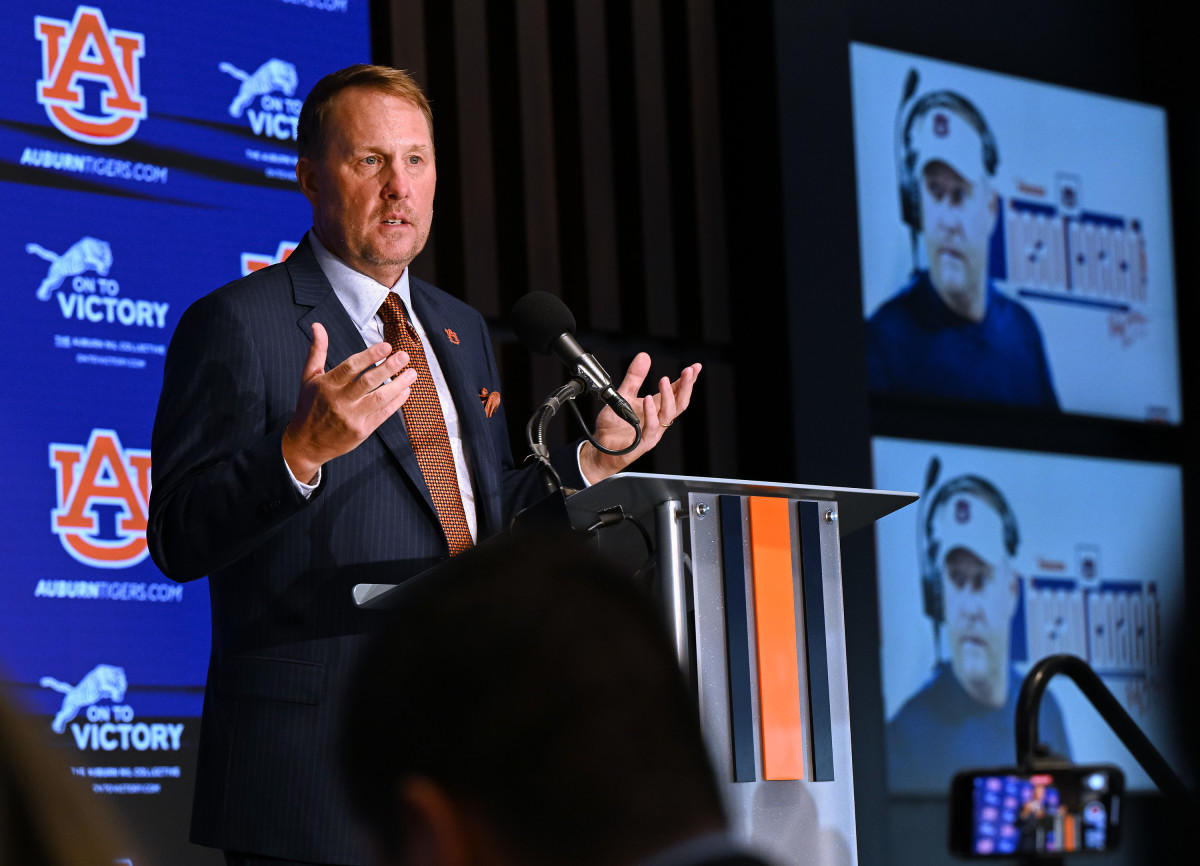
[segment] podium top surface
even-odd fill
[[[590,523],[589,515],[620,504],[626,511],[644,512],[667,500],[687,501],[689,493],[776,497],[798,500],[828,501],[837,503],[839,530],[843,536],[867,525],[919,499],[917,493],[730,479],[622,472],[570,496],[565,501],[573,523]]]
[[[674,500],[687,503],[689,493],[743,496],[758,496],[837,502],[839,535],[844,536],[873,522],[917,500],[916,493],[728,479],[623,472],[566,497],[565,504],[571,524],[578,530],[593,524],[597,513],[618,505],[627,513],[646,520],[654,508],[665,501]],[[357,607],[384,608],[396,604],[407,584],[359,584],[354,587],[354,600]]]

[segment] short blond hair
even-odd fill
[[[324,153],[327,137],[326,120],[329,110],[338,94],[349,87],[362,87],[377,90],[406,100],[420,109],[428,125],[431,143],[433,139],[433,120],[431,106],[421,88],[406,71],[386,66],[357,64],[329,74],[320,79],[305,99],[298,122],[297,139],[299,156],[312,158]]]

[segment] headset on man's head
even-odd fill
[[[1021,540],[1015,515],[1002,493],[990,482],[978,475],[966,474],[948,479],[925,505],[921,522],[921,540],[922,592],[925,613],[933,622],[936,639],[940,625],[945,618],[942,575],[938,564],[940,553],[938,541],[933,537],[934,519],[939,509],[946,506],[954,496],[965,494],[979,498],[993,508],[1001,518],[1004,547],[1009,557],[1015,556]],[[926,475],[925,489],[922,495],[923,501],[933,487],[940,471],[940,462],[935,455],[931,460]]]
[[[906,110],[913,97],[919,81],[919,74],[915,68],[911,68],[906,78],[897,115],[897,149],[900,203],[902,219],[910,227],[914,252],[914,270],[916,266],[915,250],[917,234],[921,232],[920,188],[921,178],[916,175],[918,154],[912,149],[911,132],[913,125],[922,117],[937,108],[942,108],[961,116],[977,131],[982,141],[982,163],[989,176],[994,176],[999,162],[997,143],[983,115],[975,105],[963,96],[951,90],[937,90],[923,94]],[[898,120],[905,118],[901,127]]]

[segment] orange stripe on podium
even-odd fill
[[[764,777],[768,780],[803,779],[804,773],[802,723],[800,703],[792,550],[788,500],[780,498],[748,497],[754,596]]]

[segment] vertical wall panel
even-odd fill
[[[492,150],[492,118],[487,86],[489,49],[485,0],[454,0],[454,37],[457,78],[455,105],[442,108],[456,113],[460,135],[458,145],[460,165],[448,168],[461,174],[462,270],[463,290],[468,301],[487,316],[494,317],[504,313],[500,302],[496,226],[496,204]]]
[[[526,162],[522,108],[526,100],[522,90],[521,57],[522,42],[519,38],[515,0],[485,0],[489,46],[487,78],[471,84],[488,92],[491,108],[494,202],[491,220],[497,251],[497,278],[500,289],[500,315],[503,322],[516,299],[529,290],[529,249],[524,236],[526,232],[527,186],[524,176]]]
[[[730,338],[729,265],[723,221],[726,211],[722,180],[724,160],[724,151],[719,134],[721,95],[716,61],[714,3],[710,0],[687,0],[688,18],[690,93],[692,118],[691,139],[694,150],[695,219],[698,242],[695,250],[698,266],[698,297],[703,335],[707,340],[726,341]]]
[[[674,248],[669,164],[666,95],[664,85],[661,9],[657,3],[634,2],[632,6],[634,73],[636,82],[637,136],[640,170],[640,202],[644,235],[645,303],[648,331],[656,335],[675,336],[678,332],[676,297],[676,270],[672,256]]]
[[[577,0],[577,46],[579,62],[579,92],[582,176],[588,302],[586,307],[588,324],[595,329],[618,330],[622,321],[619,288],[621,277],[618,267],[613,152],[611,133],[608,42],[603,7],[605,0]]]
[[[733,366],[726,361],[718,360],[705,364],[701,377],[703,397],[697,398],[698,406],[693,414],[684,418],[683,423],[690,427],[700,428],[695,434],[704,437],[703,459],[688,462],[688,474],[706,474],[716,477],[736,478],[745,476],[739,471],[737,422],[738,412],[738,393],[735,387],[736,377]],[[785,474],[781,472],[767,480],[787,481]],[[698,473],[697,466],[706,467]]]
[[[529,291],[542,291],[561,296],[559,256],[558,216],[555,189],[554,117],[552,107],[545,0],[516,0],[516,28],[518,57],[520,129],[522,140],[526,211],[524,241],[527,247],[529,264]]]
[[[678,375],[681,364],[699,360],[707,365],[691,412],[637,467],[640,471],[737,475],[739,414],[734,384],[750,355],[733,356],[726,240],[730,219],[726,212],[722,104],[718,91],[729,88],[716,60],[722,31],[710,0],[390,0],[391,56],[378,58],[412,70],[430,95],[437,125],[439,185],[433,236],[413,270],[481,309],[492,327],[505,384],[504,399],[516,458],[524,458],[524,423],[535,407],[566,375],[555,360],[529,357],[514,341],[507,319],[513,303],[529,290],[544,290],[563,297],[578,321],[577,336],[618,379],[637,350],[647,350],[655,361],[650,381]],[[578,435],[564,413],[547,431],[552,444]]]

